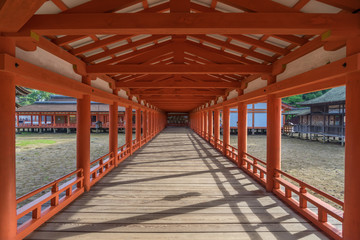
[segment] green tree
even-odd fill
[[[301,107],[302,106],[297,103],[299,103],[313,99],[321,96],[330,90],[331,89],[325,89],[327,90],[322,90],[314,92],[304,94],[296,95],[288,97],[282,99],[283,101],[284,102],[293,106],[297,107]]]
[[[18,103],[22,106],[28,105],[32,104],[37,101],[45,101],[49,99],[52,94],[52,93],[42,91],[38,90],[31,90],[30,89],[31,93],[25,96],[21,96],[17,99],[19,99],[19,102]]]

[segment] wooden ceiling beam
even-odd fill
[[[215,64],[199,65],[173,64],[164,66],[152,65],[122,64],[117,65],[99,66],[95,65],[91,65],[87,66],[87,72],[90,74],[96,74],[100,73],[111,74],[172,74],[240,74],[271,73],[272,67],[268,65],[253,65],[231,64]]]
[[[327,31],[331,30],[334,35],[339,35],[358,34],[359,30],[359,22],[360,16],[355,14],[324,14],[302,13],[248,13],[244,14],[234,13],[174,13],[170,14],[154,13],[96,13],[94,14],[65,14],[43,15],[34,15],[21,30],[21,32],[12,36],[28,36],[30,31],[34,31],[42,35],[66,35],[123,34],[162,34],[166,35],[173,34],[268,34],[304,34],[312,35],[321,34]]]
[[[145,89],[147,90],[141,89],[130,89],[131,93],[137,95],[139,95],[143,97],[150,96],[158,95],[167,96],[220,96],[225,94],[225,90],[217,89],[210,89],[212,90],[206,89],[178,89],[169,88],[165,89]]]
[[[69,52],[74,55],[79,55],[96,49],[101,48],[108,45],[125,40],[132,37],[131,35],[117,35],[112,37],[111,37],[103,39],[103,40],[96,41],[94,42],[78,48],[70,50]]]
[[[63,13],[69,14],[72,13],[97,13],[114,12],[121,9],[131,6],[138,3],[142,2],[142,0],[120,0],[122,1],[116,0],[92,0],[92,1],[84,3],[73,8],[69,9]]]
[[[194,49],[196,48],[191,48],[191,52],[189,53],[196,53],[200,55],[200,50],[201,50],[205,51],[201,54],[204,58],[208,58],[205,56],[208,56],[207,53],[212,54],[217,54],[212,56],[214,58],[216,58],[216,55],[219,55],[235,61],[236,62],[246,64],[259,64],[259,63],[238,55],[233,54],[220,50],[201,44],[188,40],[186,43],[187,44],[194,47],[198,48],[198,50]],[[221,59],[221,57],[217,57],[220,59]],[[223,62],[226,63],[228,62]]]
[[[322,2],[326,4],[331,5],[335,7],[343,9],[347,11],[352,12],[356,10],[360,9],[360,1],[358,0],[318,0],[316,1]]]
[[[34,14],[43,4],[47,0],[2,0],[0,3],[0,32],[16,32],[20,30],[23,26]]]
[[[218,2],[221,2],[228,5],[248,12],[268,12],[273,13],[277,12],[278,13],[297,12],[297,11],[291,8],[275,2],[266,0],[267,1],[261,0],[240,0],[242,1],[234,0],[218,0]]]
[[[220,52],[209,51],[205,50],[207,49],[201,48],[201,45],[187,41],[186,41],[184,50],[189,53],[201,57],[218,64],[227,64],[238,63],[242,61],[237,61],[232,58],[228,58],[228,57],[221,54]]]
[[[116,87],[119,88],[192,88],[239,88],[241,84],[238,82],[193,82],[192,84],[188,84],[188,82],[180,81],[167,81],[163,82],[159,82],[155,83],[151,82],[116,82]]]
[[[131,52],[122,55],[105,61],[97,64],[98,65],[104,65],[115,64],[120,62],[127,63],[139,64],[144,62],[147,58],[148,59],[158,55],[156,54],[161,54],[169,52],[173,50],[172,43],[171,41],[166,41],[149,47],[138,50],[135,50]]]
[[[277,53],[281,55],[285,55],[289,53],[290,52],[288,49],[275,46],[275,45],[267,43],[263,41],[252,38],[242,35],[225,35],[235,40],[243,42],[253,46],[261,48],[272,52]]]
[[[222,47],[238,52],[242,54],[246,54],[247,55],[258,59],[269,63],[273,62],[277,59],[276,58],[260,53],[254,51],[231,43],[223,41],[204,35],[192,35],[190,36],[199,40],[203,41]]]
[[[112,55],[139,47],[139,46],[157,41],[165,37],[163,36],[156,35],[142,39],[141,40],[129,43],[128,44],[113,48],[97,54],[87,57],[84,58],[84,61],[87,62],[92,62],[109,56]]]

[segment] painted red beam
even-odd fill
[[[207,88],[240,88],[241,84],[240,82],[193,82],[189,84],[189,82],[184,82],[166,81],[164,82],[155,82],[157,83],[151,82],[117,82],[116,85],[117,88]]]
[[[150,65],[124,64],[115,65],[101,66],[93,65],[87,66],[87,73],[92,74],[106,73],[107,74],[170,74],[246,74],[265,73],[269,73],[272,71],[272,67],[268,65],[253,65],[231,64],[223,64],[191,65],[182,64],[160,65]]]
[[[359,34],[359,29],[360,15],[354,14],[322,14],[300,13],[246,13],[242,14],[236,13],[174,13],[170,14],[154,13],[99,13],[95,14],[65,14],[43,15],[36,15],[31,18],[18,35],[23,36],[24,33],[28,37],[31,30],[43,35],[82,35],[105,34],[160,34],[164,35],[175,34],[287,34],[295,34],[316,35],[330,30],[335,34]]]
[[[15,32],[19,30],[33,15],[42,5],[46,0],[2,0],[0,3],[0,32]]]
[[[114,101],[118,102],[122,106],[126,106],[131,105],[135,108],[145,109],[146,107],[142,105],[123,98],[118,97],[115,95],[90,86],[40,67],[6,54],[0,54],[0,72],[3,71],[12,73],[16,75],[16,85],[32,88],[64,95],[71,96],[77,98],[82,98],[84,94],[90,94],[93,100],[111,105]]]
[[[202,89],[198,90],[194,89],[157,89],[149,90],[135,89],[131,89],[131,94],[138,95],[143,96],[141,97],[152,96],[160,95],[165,96],[188,96],[186,95],[193,96],[220,96],[225,95],[225,91],[220,89],[214,89],[210,91]]]
[[[312,70],[262,88],[213,106],[209,109],[221,108],[223,106],[233,106],[240,102],[253,103],[262,101],[266,99],[267,95],[272,94],[279,98],[305,93],[345,85],[346,79],[346,75],[355,72],[360,72],[360,54],[356,54]]]

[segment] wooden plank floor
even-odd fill
[[[263,188],[221,155],[192,131],[184,128],[167,128],[163,132],[110,173],[94,186],[90,192],[84,194],[60,213],[51,219],[26,239],[155,239],[159,240],[166,239],[238,239],[328,239],[308,222],[296,214],[274,196],[266,192]]]

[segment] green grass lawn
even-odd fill
[[[55,140],[41,139],[30,139],[32,140],[26,139],[27,140],[23,139],[25,140],[17,140],[16,142],[16,146],[21,147],[28,146],[28,145],[49,144],[55,144],[56,142]]]

